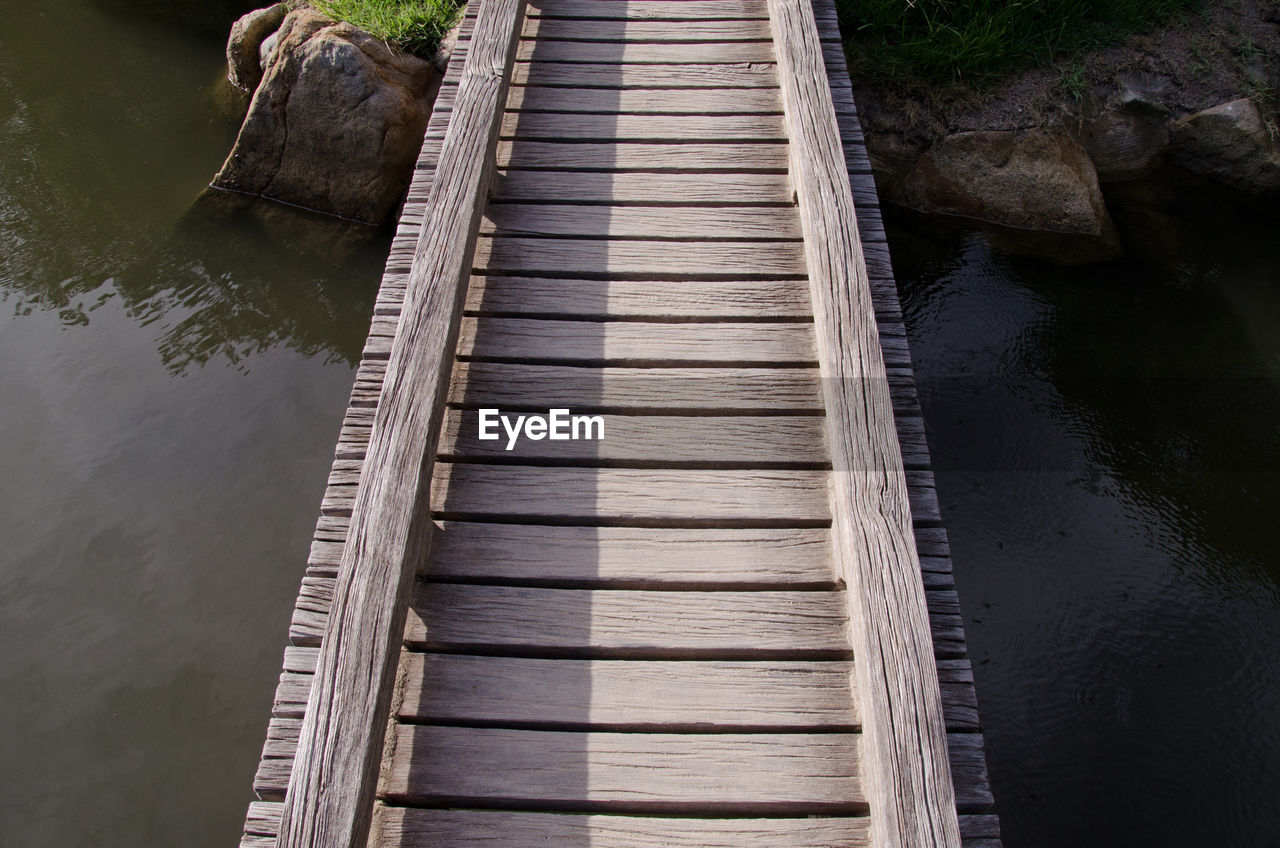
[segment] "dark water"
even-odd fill
[[[1069,270],[999,256],[981,234],[922,235],[917,223],[901,221],[891,234],[946,523],[950,532],[988,745],[991,776],[1009,848],[1068,846],[1280,846],[1280,557],[1276,543],[1280,497],[1280,251],[1277,212],[1188,205],[1185,219],[1164,221],[1161,233],[1131,233],[1130,248],[1140,258],[1108,266]]]
[[[226,154],[236,123],[220,114],[212,85],[223,72],[220,48],[235,10],[225,3],[46,0],[36,3],[0,1],[0,568],[0,846],[226,846],[236,844],[266,723],[287,622],[385,252],[386,240],[352,247],[347,230],[290,216],[191,212],[190,206]]]

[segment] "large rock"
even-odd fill
[[[1193,114],[1175,123],[1171,132],[1170,161],[1189,170],[1255,195],[1280,195],[1280,147],[1273,138],[1256,104],[1251,99],[1239,99]]]
[[[430,112],[430,87],[436,69],[428,62],[392,51],[380,40],[346,23],[336,23],[305,7],[288,14],[277,33],[275,46],[232,152],[213,182],[213,186],[271,198],[370,224],[382,223],[392,213],[408,186]]]
[[[1119,86],[1104,98],[1089,97],[1082,105],[1079,123],[1073,125],[1075,136],[1092,160],[1099,181],[1105,183],[1129,181],[1150,175],[1162,161],[1169,145],[1169,110],[1161,103],[1157,92],[1153,89],[1168,78],[1149,78],[1133,74],[1120,74],[1117,79]]]
[[[952,134],[937,142],[918,160],[904,184],[904,203],[922,212],[960,216],[1019,230],[1033,230],[1082,237],[1090,248],[1088,260],[1106,258],[1118,254],[1118,241],[1098,184],[1097,176],[1088,154],[1065,133],[1035,130],[1026,132],[981,131]]]
[[[231,28],[226,50],[228,66],[228,78],[233,85],[245,91],[252,92],[261,80],[263,64],[260,60],[260,49],[263,42],[279,29],[286,15],[284,4],[279,3],[268,7],[249,12],[236,21]]]

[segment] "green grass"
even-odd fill
[[[348,22],[406,52],[427,58],[436,50],[442,38],[457,20],[462,0],[310,0],[310,5],[335,20]]]
[[[1201,7],[1204,0],[836,0],[850,57],[858,73],[881,81],[924,85],[962,81],[980,84],[1028,67],[1052,63],[1086,50],[1112,43],[1129,34],[1147,29],[1170,16]]]

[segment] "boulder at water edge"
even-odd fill
[[[390,50],[382,41],[346,23],[336,23],[305,7],[287,15],[276,34],[274,47],[233,149],[211,185],[286,202],[369,224],[381,224],[392,214],[409,184],[430,111],[430,89],[436,71],[431,63]]]
[[[1077,236],[1088,249],[1088,260],[1118,255],[1118,240],[1100,190],[1093,163],[1080,145],[1063,132],[1034,130],[1026,132],[984,131],[957,133],[941,139],[919,158],[903,184],[904,204],[922,212],[956,215],[1006,227]]]
[[[1193,114],[1175,123],[1171,131],[1170,161],[1189,170],[1255,195],[1280,196],[1280,149],[1256,104],[1251,99],[1239,99]]]
[[[233,85],[245,91],[252,92],[261,80],[263,65],[260,60],[260,46],[270,35],[278,30],[284,20],[286,12],[283,4],[278,3],[269,7],[252,11],[244,15],[233,24],[227,44],[228,78]]]

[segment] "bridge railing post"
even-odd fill
[[[413,582],[430,546],[430,485],[476,236],[495,168],[496,145],[527,0],[481,0],[449,126],[444,139],[375,418],[284,805],[277,845],[281,848],[362,848],[367,843],[407,606]]]
[[[768,0],[791,153],[791,173],[802,221],[826,411],[827,433],[833,466],[832,533],[837,573],[846,580],[857,683],[863,726],[863,772],[871,813],[871,844],[877,848],[960,848],[960,837],[937,672],[901,454],[844,154],[811,0]]]

